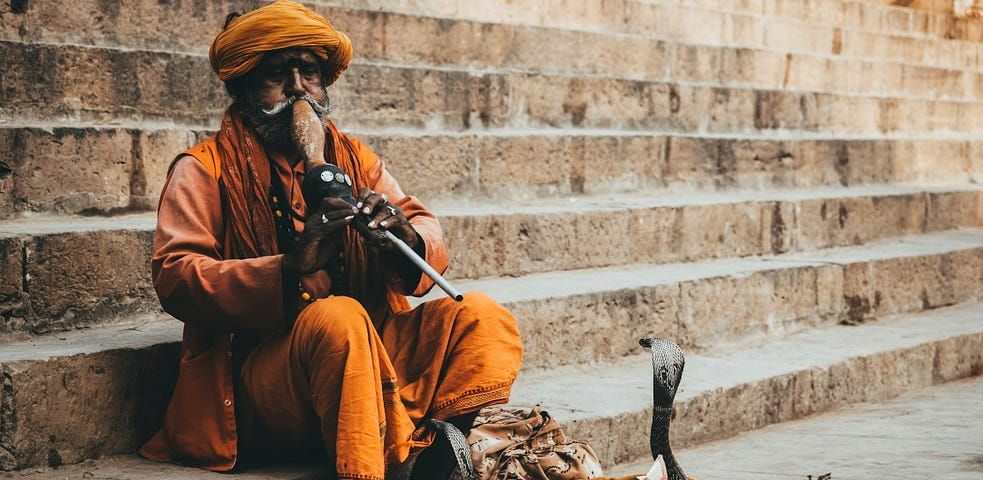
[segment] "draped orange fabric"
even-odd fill
[[[413,429],[424,417],[444,419],[506,400],[521,362],[522,349],[514,318],[493,300],[479,294],[467,294],[463,303],[443,300],[427,302],[409,311],[404,294],[423,295],[434,283],[423,275],[417,284],[403,286],[385,275],[386,266],[367,257],[366,264],[352,267],[384,281],[362,294],[366,301],[330,295],[330,289],[312,293],[317,300],[304,309],[295,324],[285,316],[280,257],[268,243],[276,239],[262,223],[270,216],[267,195],[272,180],[282,182],[289,203],[304,211],[299,186],[304,175],[302,162],[290,167],[281,154],[268,157],[251,130],[244,127],[231,107],[217,133],[209,140],[189,150],[175,161],[162,192],[152,262],[154,286],[166,311],[185,322],[179,378],[161,429],[139,452],[146,457],[223,471],[236,467],[242,445],[251,438],[280,438],[283,444],[319,447],[336,456],[339,478],[379,479],[387,466],[399,462],[430,441],[425,432]],[[427,263],[442,272],[448,261],[437,221],[415,198],[404,195],[379,158],[358,141],[330,127],[332,146],[326,154],[360,183],[388,196],[404,213],[425,243]],[[240,377],[233,376],[232,332],[271,332],[248,358]],[[248,434],[253,422],[239,423],[241,413],[251,410],[257,413],[256,435]],[[326,338],[328,348],[345,339],[350,349],[303,347]],[[299,378],[300,389],[282,387],[275,382]],[[250,384],[241,392],[232,387],[237,377]],[[319,385],[322,393],[313,397],[302,390]],[[298,360],[289,352],[310,352]],[[381,310],[370,303],[376,299],[383,303]],[[353,353],[335,358],[333,351]],[[310,441],[315,437],[324,438],[325,444]],[[334,408],[338,399],[346,408]],[[297,408],[277,410],[288,404]]]
[[[320,449],[335,457],[339,479],[382,480],[388,466],[401,462],[431,441],[427,433],[415,427],[425,418],[444,419],[506,401],[521,362],[522,347],[514,317],[490,298],[470,292],[460,304],[447,299],[427,302],[410,311],[405,295],[424,295],[434,284],[428,277],[403,278],[375,248],[367,248],[350,227],[341,246],[348,297],[332,295],[332,277],[325,269],[301,277],[298,285],[285,284],[273,207],[272,182],[279,182],[296,231],[302,233],[306,207],[301,192],[303,163],[290,163],[281,152],[266,150],[232,105],[226,112],[217,134],[175,159],[161,194],[151,265],[154,285],[164,310],[185,323],[178,380],[161,429],[139,450],[144,457],[225,472],[236,467],[243,452],[276,455],[278,447],[296,446],[291,451]],[[350,40],[323,18],[298,3],[281,0],[232,20],[211,45],[209,61],[221,80],[236,79],[253,69],[267,52],[287,48],[306,48],[322,59],[324,84],[333,83],[347,67],[352,55]],[[421,239],[425,260],[439,272],[448,266],[438,220],[415,198],[404,194],[374,152],[327,123],[325,160],[340,167],[353,179],[353,194],[363,186],[388,196],[391,204],[400,208]]]
[[[360,305],[346,297],[331,297],[317,301],[302,312],[289,336],[273,338],[256,348],[243,369],[245,388],[258,412],[253,447],[270,456],[282,457],[323,445],[334,459],[340,479],[382,479],[387,466],[404,462],[408,456],[433,442],[429,432],[414,427],[427,417],[446,419],[487,406],[506,401],[522,355],[514,320],[502,307],[481,293],[469,292],[461,303],[446,299],[428,302],[411,311],[396,313],[387,318],[379,333]],[[304,358],[318,358],[322,360],[308,367]]]
[[[223,204],[226,209],[223,213],[228,225],[225,242],[231,258],[250,258],[275,254],[279,252],[272,213],[267,204],[271,174],[267,157],[257,138],[243,125],[234,105],[227,110],[216,138],[219,159],[220,180],[226,191],[227,201]],[[370,311],[379,311],[388,302],[397,310],[404,310],[409,306],[403,296],[386,294],[385,281],[379,273],[378,260],[373,253],[366,250],[354,228],[349,228],[343,252],[347,261],[346,269],[353,294]],[[352,192],[355,197],[360,188],[366,187],[365,170],[372,167],[357,161],[357,154],[350,138],[340,133],[332,122],[328,122],[326,160],[344,170],[352,179]]]
[[[288,48],[307,48],[323,61],[325,85],[331,85],[346,70],[353,54],[351,42],[345,34],[334,29],[329,21],[299,3],[286,0],[280,0],[274,3],[245,14],[233,20],[216,37],[209,50],[209,61],[220,80],[224,81],[240,77],[248,72],[258,64],[264,54],[271,51]]]

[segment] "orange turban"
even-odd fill
[[[298,3],[286,0],[279,0],[274,3],[245,14],[231,21],[216,37],[209,50],[209,62],[221,81],[237,78],[247,73],[259,63],[264,53],[285,48],[302,48],[309,49],[322,60],[323,78],[326,85],[332,84],[347,68],[352,56],[351,42],[345,34],[334,29],[328,20]]]

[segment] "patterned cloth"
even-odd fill
[[[567,438],[560,425],[549,414],[538,407],[528,408],[504,406],[494,406],[481,409],[468,438],[477,475],[480,480],[561,480],[594,479],[603,474],[596,455],[588,444]]]

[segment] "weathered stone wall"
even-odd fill
[[[452,264],[445,276],[463,291],[484,291],[515,313],[525,340],[524,373],[545,372],[542,381],[517,383],[516,405],[544,404],[609,462],[641,457],[651,400],[649,364],[630,380],[646,383],[618,396],[594,384],[640,357],[639,336],[670,336],[692,354],[679,411],[684,442],[701,442],[859,401],[872,401],[983,371],[983,323],[974,303],[983,297],[983,186],[983,22],[954,18],[951,3],[914,0],[320,0],[309,3],[352,37],[357,58],[331,91],[336,122],[381,155],[405,192],[420,197],[441,219]],[[229,99],[207,65],[207,47],[229,10],[247,8],[253,0],[78,0],[67,3],[17,0],[0,4],[0,470],[51,466],[132,451],[156,428],[175,379],[181,324],[161,313],[148,273],[156,201],[171,159],[214,129]],[[803,340],[770,363],[784,368],[759,378],[716,367],[698,352],[746,351],[748,344],[775,352],[777,341],[819,328],[849,337],[856,331],[880,339],[875,351],[859,340],[837,351],[834,340]],[[571,388],[560,369],[589,372],[588,387]],[[933,316],[956,304],[964,310]],[[636,407],[621,401],[642,396]]]
[[[889,5],[906,7],[930,12],[948,14],[952,14],[954,0],[874,0],[880,3]],[[957,3],[961,0],[955,0]]]
[[[957,17],[966,18],[983,18],[983,3],[979,0],[954,0],[953,11]]]
[[[979,0],[865,0],[888,5],[905,7],[933,13],[944,14],[951,14],[958,18],[983,18],[983,1]]]

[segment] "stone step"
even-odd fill
[[[491,204],[432,204],[431,209],[441,219],[452,264],[445,277],[450,281],[612,267],[631,268],[632,264],[662,264],[776,254],[867,244],[914,234],[935,233],[951,229],[983,227],[983,190],[976,187],[931,189],[897,186],[868,186],[846,189],[754,191],[742,192],[642,194],[580,197]],[[0,294],[0,331],[8,335],[62,331],[93,324],[112,324],[133,314],[160,311],[150,280],[149,263],[155,219],[153,213],[104,218],[36,217],[0,224],[0,258],[4,258]]]
[[[983,190],[924,190],[916,187],[866,186],[846,189],[775,190],[738,192],[639,194],[576,197],[505,204],[431,206],[441,220],[451,260],[450,279],[471,279],[644,263],[661,264],[804,251],[858,245],[909,235],[961,228],[983,227]]]
[[[152,248],[154,217],[150,215],[98,219],[66,218],[56,219],[32,219],[20,224],[3,224],[0,236],[0,257],[3,265],[0,292],[0,334],[8,337],[34,333],[69,330],[97,323],[109,324],[127,320],[133,316],[161,312],[150,278],[149,258]]]
[[[855,54],[827,56],[823,55],[792,53],[776,49],[772,50],[740,47],[667,44],[663,71],[645,72],[641,67],[631,63],[626,64],[627,69],[639,69],[644,76],[617,74],[621,76],[688,83],[703,83],[716,86],[738,86],[755,88],[836,93],[836,94],[971,101],[978,101],[980,97],[977,83],[981,76],[978,69],[951,67],[942,68],[881,59],[855,58]],[[890,40],[876,39],[889,44]],[[925,52],[929,55],[938,52]]]
[[[256,466],[231,474],[214,472],[167,463],[160,463],[147,460],[134,454],[108,457],[97,460],[88,460],[80,464],[62,466],[57,468],[37,467],[26,469],[16,473],[11,478],[26,480],[64,480],[87,479],[108,480],[183,480],[227,480],[231,477],[237,480],[321,480],[334,474],[330,467],[314,461]],[[0,478],[5,478],[1,473]]]
[[[978,133],[982,130],[974,120],[983,116],[983,103],[977,101],[978,74],[935,75],[942,70],[925,69],[909,72],[869,64],[865,67],[831,64],[827,60],[787,62],[779,90],[679,83],[668,75],[668,81],[514,71],[475,71],[470,68],[444,68],[383,64],[356,63],[331,89],[337,121],[350,128],[401,128],[462,131],[493,128],[595,128],[637,130],[661,129],[679,132],[743,133],[775,131],[799,131],[844,134],[913,134],[936,131]],[[134,123],[145,120],[214,126],[229,102],[223,87],[213,76],[203,56],[66,45],[0,42],[0,54],[11,64],[24,66],[6,73],[0,113],[16,122]],[[908,96],[870,96],[782,90],[789,78],[807,88],[837,88],[836,75],[859,68],[867,81],[845,82],[846,90],[865,88],[878,78],[885,78],[887,93],[897,83],[899,88],[919,92],[928,91],[973,99],[969,101],[927,99]],[[702,58],[684,53],[685,69],[697,77],[723,75],[698,73]]]
[[[954,18],[949,1],[948,11],[944,12],[921,10],[910,8],[927,0],[905,0],[906,5],[887,0],[880,1],[860,0],[790,0],[695,0],[691,1],[665,0],[656,3],[668,4],[712,11],[717,10],[763,16],[793,24],[819,25],[852,29],[883,34],[899,35],[928,40],[963,43],[976,43],[983,40],[983,29],[978,21]]]
[[[137,210],[144,211],[154,208],[165,179],[168,166],[175,156],[209,135],[187,128],[160,128],[151,125],[136,129],[108,126],[85,127],[81,126],[59,127],[42,126],[16,127],[0,126],[0,218],[9,217],[18,212],[99,213],[105,214]]]
[[[907,316],[892,317],[860,326],[815,329],[755,347],[702,354],[686,353],[686,366],[675,401],[676,414],[670,430],[674,448],[692,447],[777,423],[785,422],[863,402],[882,402],[906,392],[980,374],[983,369],[983,306],[974,303]],[[510,403],[517,405],[541,405],[561,423],[570,437],[585,440],[594,448],[606,466],[648,458],[652,395],[651,356],[643,354],[608,363],[519,374]],[[687,474],[699,476],[698,463],[691,461]]]
[[[322,5],[390,11],[411,14],[498,23],[634,33],[655,32],[671,32],[677,35],[707,39],[725,38],[738,25],[760,19],[776,22],[748,29],[767,36],[770,27],[784,24],[791,28],[780,28],[778,38],[784,37],[793,28],[803,34],[794,37],[815,37],[808,27],[817,25],[923,38],[970,43],[983,41],[983,25],[973,20],[959,20],[950,15],[933,14],[910,9],[852,0],[626,0],[572,5],[564,0],[524,0],[520,1],[484,0],[477,1],[461,0],[402,0],[395,2],[388,0],[322,0]],[[832,43],[805,39],[799,41],[829,47]]]
[[[916,312],[978,299],[983,293],[983,230],[959,230],[913,236],[856,247],[846,247],[771,256],[720,259],[665,265],[644,264],[532,274],[514,278],[496,278],[455,281],[458,291],[484,291],[507,307],[518,318],[526,349],[524,360],[527,367],[552,367],[618,358],[640,351],[632,336],[669,336],[688,349],[711,349],[727,343],[761,342],[820,325],[861,322],[884,315]],[[443,292],[433,291],[425,299],[441,296]]]
[[[953,17],[951,0],[905,0],[905,6],[891,0],[850,0],[838,2],[828,2],[820,0],[767,0],[763,2],[756,0],[747,1],[735,0],[732,7],[739,11],[760,12],[767,15],[791,18],[806,22],[848,26],[852,28],[908,35],[920,38],[977,42],[983,40],[983,26],[973,19],[961,19]],[[917,8],[919,3],[925,3],[929,1],[950,3],[945,11],[904,8],[909,7]],[[731,0],[695,0],[694,4],[725,5]]]
[[[350,2],[349,8],[319,4],[310,5],[351,36],[360,60],[498,67],[542,68],[558,60],[560,65],[584,67],[595,63],[623,74],[634,66],[607,54],[612,51],[662,51],[681,42],[690,46],[740,47],[787,52],[856,57],[869,60],[884,60],[960,70],[980,70],[983,47],[976,41],[954,41],[949,19],[921,18],[908,22],[894,9],[877,10],[857,4],[848,15],[842,5],[774,2],[761,2],[758,8],[719,2],[654,3],[634,2],[610,2],[609,10],[622,9],[622,15],[586,16],[587,8],[562,5],[565,11],[559,17],[550,12],[542,22],[501,24],[502,18],[487,13],[488,5],[477,4],[460,13],[421,5],[413,7],[395,5],[391,2],[367,8],[363,2]],[[76,2],[70,8],[80,14],[66,16],[65,7],[54,9],[38,3],[28,4],[24,12],[9,15],[9,21],[0,26],[0,39],[37,43],[81,44],[101,46],[204,53],[229,11],[246,9],[249,2],[214,2],[204,7],[176,1],[163,8],[149,2],[136,2],[123,9],[89,0]],[[879,25],[856,23],[854,15],[867,16],[861,20],[911,24],[911,28],[885,32]],[[937,20],[943,20],[944,37],[928,37],[914,26],[919,21],[926,30]],[[558,8],[549,2],[523,6],[526,13]],[[547,59],[540,54],[542,45],[571,45],[571,49],[555,49]],[[189,12],[193,10],[198,29],[184,29]],[[633,60],[662,66],[652,55]],[[571,22],[561,20],[573,14],[586,18]],[[597,54],[584,55],[585,48]],[[425,40],[440,37],[440,42]],[[708,22],[716,28],[704,28]]]
[[[983,377],[974,377],[906,392],[893,400],[855,405],[799,420],[773,425],[727,439],[676,451],[676,456],[688,475],[702,479],[725,478],[729,480],[773,480],[815,478],[826,473],[837,479],[890,478],[944,478],[948,480],[977,480],[980,476],[979,453],[983,447],[983,418],[979,414],[979,405],[983,403]],[[617,478],[645,471],[653,464],[650,458],[645,460],[616,466],[605,470],[605,474]],[[766,456],[748,452],[769,452]]]
[[[5,345],[0,350],[0,373],[4,382],[0,397],[0,420],[4,435],[0,436],[0,471],[75,463],[107,455],[135,451],[160,425],[177,377],[181,324],[176,321],[162,322],[154,317],[147,317],[127,326],[64,333]]]
[[[937,14],[953,15],[953,0],[905,0],[903,5],[896,5]],[[894,0],[863,0],[865,1],[878,4],[891,6],[895,5]]]
[[[980,304],[968,304],[914,315],[892,317],[858,326],[814,329],[757,346],[703,354],[687,352],[687,364],[676,403],[677,415],[672,427],[674,447],[693,446],[774,424],[860,402],[887,400],[906,391],[975,375],[983,366],[983,325]],[[130,457],[47,471],[35,468],[80,462],[102,456],[133,452],[159,420],[174,378],[178,330],[173,323],[136,326],[117,332],[73,332],[63,337],[5,347],[0,353],[0,366],[5,376],[4,427],[11,434],[4,438],[3,470],[21,469],[26,478],[185,478],[201,478],[206,473],[150,463]],[[651,400],[651,356],[638,354],[611,361],[545,370],[524,370],[517,381],[510,403],[514,405],[541,405],[558,419],[571,437],[588,441],[608,466],[638,460],[647,455]],[[303,478],[318,467],[303,466],[274,472],[254,472],[258,478]],[[140,474],[149,471],[167,472],[164,477]]]
[[[426,202],[471,200],[480,201],[630,192],[667,187],[675,189],[736,189],[789,188],[879,183],[962,184],[983,181],[983,145],[973,136],[838,137],[783,134],[731,136],[595,130],[493,130],[469,134],[437,132],[432,134],[394,130],[354,130],[341,128],[357,136],[384,158],[405,191],[421,197]],[[103,125],[54,127],[45,125],[0,127],[0,218],[9,218],[21,213],[37,212],[101,214],[154,209],[169,164],[176,155],[208,136],[203,130],[145,123],[142,128],[122,128]],[[589,159],[604,159],[602,168],[592,167]]]
[[[983,47],[978,40],[964,41],[894,34],[885,34],[834,27],[826,27],[832,29],[832,35],[824,38],[830,38],[832,42],[832,54],[862,58],[867,60],[888,59],[906,64],[921,65],[939,68],[979,71],[983,68]],[[814,53],[823,54],[823,49]]]
[[[373,63],[564,74],[587,74],[639,80],[654,80],[774,89],[821,91],[831,93],[978,100],[979,60],[983,45],[973,44],[974,50],[954,48],[960,44],[826,27],[836,35],[839,45],[833,52],[793,49],[786,41],[770,43],[754,37],[753,32],[776,30],[765,26],[744,33],[734,32],[729,41],[708,45],[699,38],[685,39],[691,43],[681,43],[656,31],[645,35],[610,32],[591,32],[424,17],[394,13],[325,7],[320,10],[351,36],[358,52],[354,63]],[[196,29],[199,44],[184,44],[189,38],[174,39],[169,21],[150,24],[142,22],[151,31],[102,32],[72,28],[56,22],[30,26],[39,30],[18,31],[12,23],[0,36],[13,43],[25,42],[50,48],[81,44],[105,47],[111,52],[121,50],[136,58],[145,57],[148,50],[160,53],[204,55],[212,35]],[[66,60],[36,66],[41,74],[55,74]],[[649,54],[628,59],[611,56],[613,51],[645,51]],[[405,38],[438,38],[442,41],[406,42]],[[379,38],[380,32],[399,31],[398,35]],[[551,45],[550,56],[542,56],[543,45]],[[218,24],[226,14],[212,11]],[[93,22],[91,14],[78,20]],[[798,29],[795,38],[805,38]]]

